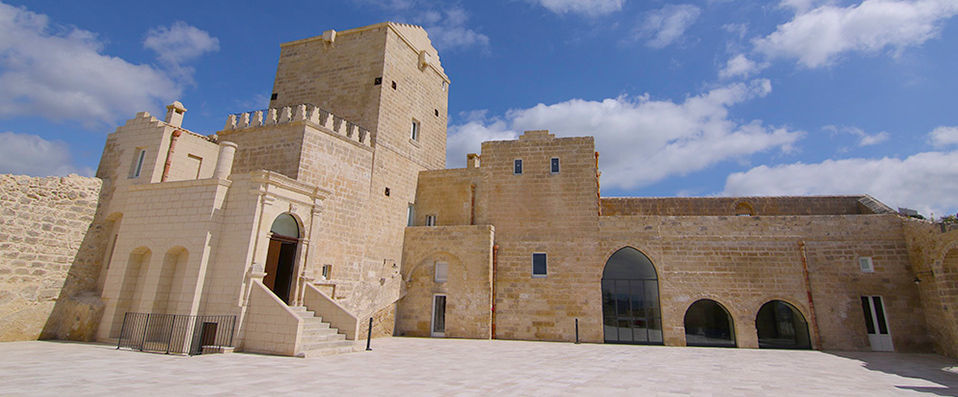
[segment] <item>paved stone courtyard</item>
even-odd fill
[[[400,338],[373,339],[373,351],[305,359],[244,354],[179,357],[119,350],[107,345],[60,342],[13,342],[0,344],[0,396],[50,395],[67,396],[94,395],[301,395],[323,393],[359,395],[577,395],[690,396],[729,395],[737,396],[798,395],[806,396],[895,395],[958,395],[958,374],[949,369],[958,363],[935,355],[876,353],[829,353],[806,351],[657,347],[537,342]]]

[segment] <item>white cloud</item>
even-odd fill
[[[742,23],[730,23],[722,26],[722,29],[731,34],[735,35],[737,38],[742,39],[745,37],[748,32],[748,24]]]
[[[0,132],[0,173],[7,174],[22,174],[34,176],[62,176],[74,173],[89,176],[94,173],[90,168],[77,169],[73,164],[68,145],[61,141],[48,141],[36,135],[10,132]]]
[[[508,111],[503,120],[485,122],[472,120],[462,125],[451,126],[447,150],[450,167],[461,163],[466,151],[477,151],[479,139],[511,139],[523,130],[548,129],[558,136],[595,136],[605,186],[627,189],[648,185],[672,175],[682,175],[701,170],[722,161],[742,158],[758,152],[777,148],[787,152],[803,133],[763,125],[761,121],[742,123],[729,119],[728,114],[729,107],[753,98],[767,95],[772,91],[769,80],[756,80],[749,83],[738,83],[714,89],[705,93],[687,98],[681,103],[665,100],[651,100],[647,94],[637,98],[623,96],[596,101],[574,99],[550,105],[540,104],[531,108]]]
[[[168,74],[147,65],[136,65],[119,58],[101,54],[102,45],[94,33],[80,29],[51,26],[47,16],[0,3],[0,109],[0,117],[35,115],[54,120],[75,120],[89,128],[99,128],[174,98],[180,94],[182,88]]]
[[[739,54],[727,61],[726,65],[719,72],[720,78],[725,79],[736,77],[741,77],[746,78],[764,69],[769,65],[765,64],[760,64],[747,58],[744,54]]]
[[[571,13],[594,17],[613,13],[621,10],[624,4],[625,0],[532,0],[536,3],[557,14],[564,14]]]
[[[830,4],[819,5],[820,1],[792,0],[782,4],[795,10],[796,14],[792,20],[778,26],[775,32],[754,41],[755,50],[770,58],[792,58],[810,69],[828,65],[841,55],[850,52],[875,53],[888,50],[897,55],[908,47],[917,46],[939,35],[942,21],[958,14],[958,0],[866,0],[856,5],[841,7]]]
[[[798,163],[756,167],[746,172],[733,173],[727,177],[723,195],[731,196],[748,195],[794,195],[869,194],[891,206],[914,208],[927,215],[933,212],[937,215],[956,211],[958,191],[958,151],[948,152],[928,152],[916,154],[903,159],[897,158],[866,159],[861,158],[830,160],[812,164]]]
[[[429,11],[416,18],[428,33],[433,44],[438,51],[475,47],[488,50],[489,42],[489,37],[466,26],[469,16],[465,10],[461,8],[446,9],[443,13],[436,11]]]
[[[646,40],[646,45],[653,48],[663,48],[681,39],[685,32],[698,18],[701,13],[701,9],[695,6],[687,4],[675,5],[670,4],[649,13],[645,16],[636,34],[638,38]]]
[[[940,126],[933,130],[929,135],[933,144],[937,147],[952,145],[958,145],[958,126]]]
[[[169,27],[162,26],[153,28],[148,32],[143,44],[144,48],[152,50],[157,53],[157,58],[174,73],[178,76],[187,80],[191,79],[193,69],[184,65],[184,63],[191,61],[205,53],[219,51],[219,40],[209,35],[209,33],[180,21],[176,21]]]
[[[833,132],[834,133],[843,133],[852,135],[859,138],[858,146],[864,147],[877,144],[885,141],[890,138],[890,134],[884,131],[870,135],[860,128],[854,127],[827,125],[823,127],[824,130]]]

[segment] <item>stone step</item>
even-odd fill
[[[304,322],[304,330],[313,330],[320,329],[331,328],[329,323],[323,322]]]
[[[351,351],[355,341],[341,340],[333,340],[331,341],[323,341],[304,343],[302,351],[309,353],[315,353],[322,350],[328,350],[332,349],[337,350],[341,348],[347,348]],[[332,354],[340,352],[341,351],[337,351]]]
[[[340,335],[336,329],[332,328],[317,328],[319,329],[306,330],[304,329],[303,337],[307,340],[311,340],[311,338],[325,337],[332,335]]]

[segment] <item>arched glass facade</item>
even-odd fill
[[[779,300],[774,300],[764,304],[760,309],[756,317],[756,326],[760,348],[795,349],[810,349],[811,345],[807,323],[803,315],[794,306]]]
[[[691,346],[730,347],[736,347],[733,321],[727,310],[718,302],[708,299],[702,299],[692,304],[685,313],[684,324],[686,335],[686,345]]]
[[[601,283],[603,304],[604,339],[606,343],[651,344],[662,344],[663,342],[657,274],[650,260],[638,250],[626,246],[614,253],[606,263]]]

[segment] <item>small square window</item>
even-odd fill
[[[397,83],[394,81],[391,82],[392,89],[396,90],[397,88]]]
[[[514,174],[522,174],[522,160],[520,159],[515,159],[514,162]]]
[[[448,263],[442,262],[436,262],[435,267],[435,276],[434,280],[438,283],[445,283],[448,278]]]
[[[560,169],[559,164],[559,158],[551,158],[551,173],[556,174],[557,172],[558,174]]]
[[[374,85],[381,85],[382,83],[382,77],[376,77],[374,80]]]
[[[874,269],[873,262],[871,257],[859,257],[859,264],[861,272],[866,273],[873,273]]]
[[[532,277],[547,277],[547,257],[546,253],[532,253]]]
[[[278,98],[278,94],[276,93],[272,93],[271,96],[271,100],[276,100]]]
[[[328,265],[323,265],[322,270],[322,277],[327,280],[331,279],[331,271],[332,265],[326,264]]]
[[[413,120],[411,124],[411,139],[415,141],[418,141],[419,136],[420,132],[420,124],[417,120]]]
[[[436,226],[436,219],[437,219],[436,215],[427,215],[425,221],[425,226]]]

